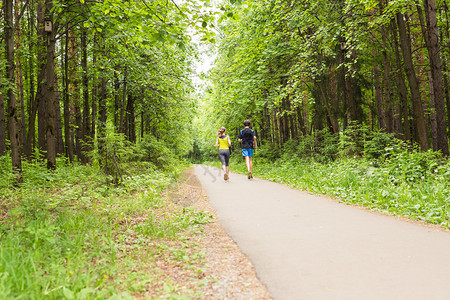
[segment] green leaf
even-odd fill
[[[205,21],[202,22],[202,27],[205,28],[207,27],[207,22]]]
[[[90,23],[86,22],[84,22],[83,25],[84,28],[90,28]]]
[[[74,299],[75,297],[74,293],[69,289],[65,287],[63,289],[63,293],[66,298],[69,299]]]

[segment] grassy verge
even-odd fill
[[[195,289],[177,286],[168,274],[175,271],[181,276],[192,278],[196,284],[202,284],[198,277],[202,267],[202,252],[191,237],[202,230],[202,225],[210,221],[210,217],[204,213],[185,206],[179,206],[160,196],[162,191],[175,180],[186,166],[180,166],[174,173],[161,172],[151,165],[129,165],[124,184],[120,186],[107,185],[107,179],[97,169],[86,166],[66,166],[60,161],[58,170],[51,172],[36,164],[24,164],[24,177],[27,181],[19,188],[13,187],[8,176],[10,164],[5,158],[0,164],[0,186],[0,298],[37,299],[94,299],[117,298],[124,299],[136,297],[180,299],[198,297]]]
[[[445,228],[450,228],[450,161],[442,160],[435,153],[429,152],[423,153],[402,151],[390,155],[382,160],[371,160],[355,158],[343,158],[329,163],[320,163],[312,159],[302,159],[294,155],[276,160],[269,160],[256,156],[254,160],[254,175],[268,180],[283,183],[295,188],[305,190],[312,193],[333,196],[345,203],[364,206],[373,210],[396,215],[440,225]],[[239,157],[234,157],[231,163],[231,171],[246,174],[245,162]],[[209,164],[220,167],[219,162],[210,162]]]

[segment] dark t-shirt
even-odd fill
[[[241,130],[238,138],[241,139],[242,139],[242,148],[245,149],[252,149],[253,147],[253,143],[255,134],[253,130],[249,128],[243,128],[245,129]]]

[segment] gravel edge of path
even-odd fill
[[[199,292],[203,294],[201,299],[272,299],[266,287],[258,278],[252,264],[246,255],[242,253],[238,246],[226,232],[219,222],[214,210],[211,206],[205,191],[200,182],[195,175],[193,168],[189,168],[184,173],[177,188],[175,195],[178,202],[183,201],[187,201],[192,207],[205,212],[213,216],[212,222],[204,226],[204,231],[199,240],[199,248],[204,249],[205,259],[204,277],[206,284],[200,287]]]

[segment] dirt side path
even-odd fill
[[[271,299],[269,294],[266,288],[257,277],[253,266],[249,260],[240,250],[236,244],[225,231],[218,221],[217,217],[214,210],[210,205],[206,193],[203,189],[192,168],[186,170],[176,190],[172,192],[171,198],[176,202],[182,205],[184,201],[186,206],[190,206],[202,211],[209,212],[213,217],[213,222],[205,225],[204,233],[199,237],[199,248],[204,249],[205,257],[205,264],[203,278],[205,285],[199,287],[199,291],[203,294],[201,299]]]

